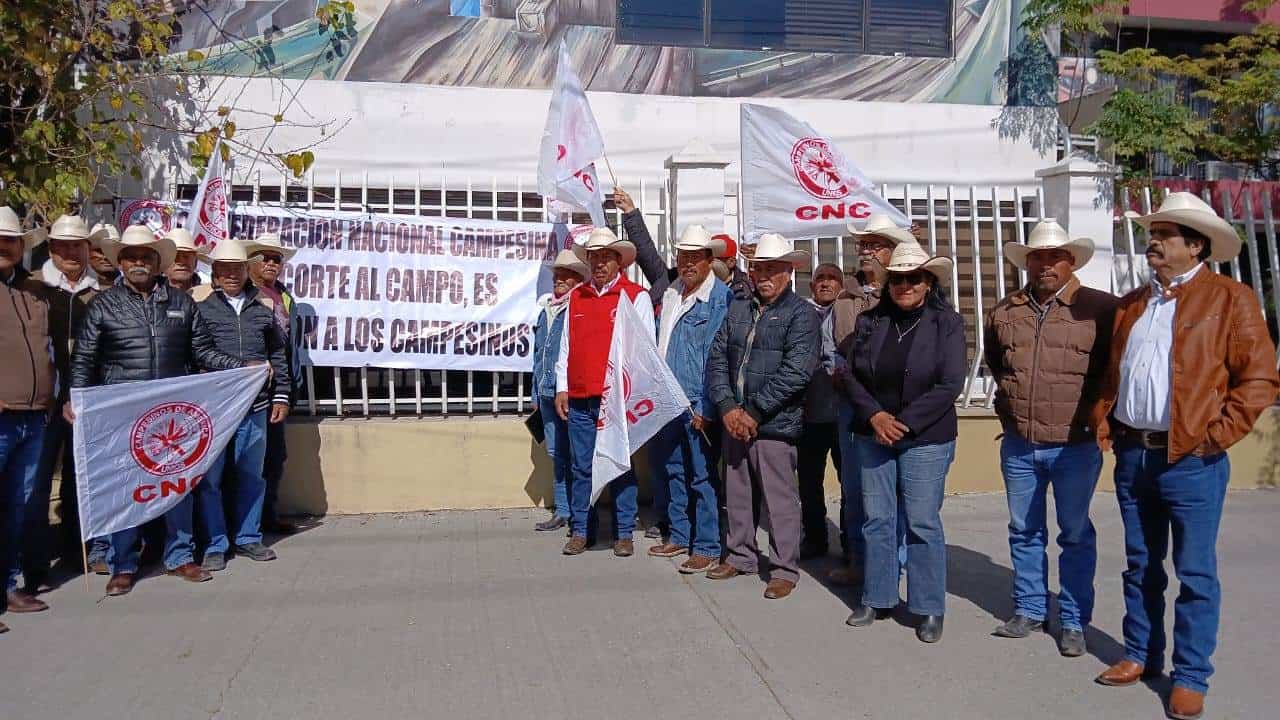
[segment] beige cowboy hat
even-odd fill
[[[12,208],[5,206],[0,206],[0,235],[11,237],[21,237],[24,241],[24,252],[28,251],[45,241],[46,234],[43,228],[36,227],[26,231],[22,230],[21,220]]]
[[[686,227],[674,247],[678,251],[711,250],[713,258],[720,257],[725,251],[726,245],[722,236],[712,235],[703,225],[693,224]]]
[[[163,236],[173,242],[177,251],[194,251],[198,252],[194,238],[187,228],[178,227],[172,229]]]
[[[232,238],[218,242],[211,250],[207,247],[201,249],[199,257],[210,265],[220,262],[247,264],[250,260],[249,244],[239,239]]]
[[[48,234],[48,240],[69,241],[86,241],[95,246],[99,245],[110,236],[108,232],[101,224],[97,225],[91,230],[86,220],[82,217],[74,215],[63,215],[54,221]]]
[[[113,225],[108,223],[96,223],[91,230],[91,237],[96,235],[100,237],[99,241],[93,245],[100,249],[106,245],[119,242],[120,236],[119,230]]]
[[[747,260],[753,264],[773,261],[788,262],[797,267],[806,264],[809,259],[809,252],[794,249],[792,243],[779,234],[775,233],[764,233],[759,238],[755,246],[755,254]]]
[[[1067,231],[1054,218],[1045,218],[1033,228],[1025,245],[1017,242],[1009,242],[1004,244],[1004,254],[1011,264],[1020,269],[1026,270],[1028,254],[1038,250],[1063,249],[1072,254],[1074,268],[1079,269],[1088,263],[1094,251],[1094,242],[1088,238],[1071,239]]]
[[[1191,227],[1209,238],[1211,246],[1210,262],[1226,262],[1238,256],[1242,246],[1242,240],[1231,224],[1220,217],[1209,204],[1191,192],[1172,192],[1167,195],[1156,212],[1145,215],[1132,211],[1126,211],[1125,216],[1149,231],[1152,222],[1167,222]]]
[[[880,265],[877,260],[878,270],[877,274],[882,285],[887,274],[905,274],[920,270],[927,271],[939,281],[950,280],[954,265],[952,259],[938,256],[930,256],[919,243],[913,240],[912,242],[902,242],[894,247],[888,265]]]
[[[566,269],[578,274],[581,279],[585,280],[590,273],[587,265],[580,257],[571,250],[566,249],[560,251],[557,255],[553,264],[553,268],[558,269]]]
[[[610,229],[601,227],[593,229],[585,242],[574,246],[573,251],[583,262],[587,263],[588,253],[592,250],[609,249],[618,252],[620,256],[620,267],[626,267],[635,261],[637,252],[635,246],[630,241],[620,240]]]
[[[272,251],[280,254],[286,263],[296,254],[297,249],[284,246],[278,234],[274,233],[265,233],[257,237],[251,242],[247,243],[246,249],[251,258],[263,251]]]
[[[851,234],[856,237],[877,236],[890,241],[895,245],[905,242],[917,242],[910,230],[897,226],[888,215],[880,213],[870,214],[860,231],[851,222],[847,227]]]
[[[154,249],[160,255],[160,261],[156,273],[164,273],[172,263],[176,255],[176,248],[172,240],[166,237],[158,238],[150,227],[140,224],[134,224],[126,228],[117,242],[102,245],[102,252],[113,265],[119,266],[118,256],[124,249],[132,247],[144,247]]]

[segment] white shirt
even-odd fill
[[[568,302],[568,315],[565,320],[562,332],[559,351],[555,368],[556,376],[556,393],[567,392],[568,388],[567,374],[570,343],[570,329],[573,316],[573,297]],[[640,292],[632,302],[643,318],[653,318],[653,308],[651,299],[647,292]],[[598,295],[606,293],[615,286],[621,277],[621,272],[618,277],[608,283],[603,288],[595,289]],[[594,289],[594,284],[590,285]]]
[[[1187,282],[1204,266],[1200,263],[1185,273],[1174,278],[1167,289],[1153,276],[1151,280],[1151,297],[1144,312],[1131,329],[1121,361],[1118,393],[1114,414],[1117,420],[1135,429],[1151,431],[1168,431],[1170,423],[1171,370],[1176,298],[1166,296],[1166,292]]]
[[[237,315],[241,314],[245,303],[245,296],[242,292],[241,295],[233,296],[223,293],[223,296],[235,311]]]
[[[41,269],[41,277],[47,286],[61,289],[75,295],[86,289],[99,287],[99,279],[93,271],[87,268],[83,271],[78,281],[73,285],[62,271],[58,270],[52,259],[47,259]]]
[[[686,297],[682,297],[684,289],[683,279],[678,279],[668,287],[663,296],[658,332],[658,348],[662,358],[666,358],[671,336],[678,321],[699,302],[708,302],[717,279],[713,274],[709,273],[695,292]]]

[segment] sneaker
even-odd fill
[[[211,572],[217,572],[225,570],[227,565],[226,561],[225,554],[221,552],[209,552],[205,554],[201,565],[204,569]]]
[[[262,562],[274,560],[278,557],[275,551],[260,543],[253,543],[246,545],[236,545],[236,553],[255,561]]]

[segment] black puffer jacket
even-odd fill
[[[245,363],[215,349],[212,337],[197,311],[195,302],[186,294],[168,287],[163,278],[159,278],[151,294],[145,298],[122,282],[101,293],[89,303],[84,322],[78,333],[71,359],[71,386],[79,388],[184,376],[197,369],[222,370],[242,367]]]
[[[242,361],[269,361],[273,370],[273,380],[266,383],[250,409],[255,412],[264,409],[274,402],[288,405],[290,400],[290,374],[285,352],[285,343],[279,327],[275,321],[271,301],[249,282],[244,289],[245,304],[238,315],[221,290],[214,290],[207,286],[202,286],[193,292],[201,318],[212,335],[217,349]]]
[[[758,424],[758,436],[769,439],[796,440],[802,433],[805,390],[820,360],[820,317],[811,304],[788,288],[772,304],[761,307],[755,295],[748,299],[735,298],[730,304],[727,317],[717,334],[708,360],[709,396],[723,415],[740,405]]]

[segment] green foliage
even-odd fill
[[[231,117],[242,109],[231,104],[179,117],[170,110],[175,105],[200,108],[196,91],[206,87],[204,77],[209,61],[200,50],[170,53],[183,3],[160,0],[7,0],[0,4],[0,155],[0,201],[47,218],[71,210],[91,196],[100,179],[129,174],[139,178],[146,134],[174,134],[184,139],[192,164],[203,169],[220,138],[223,157],[230,156],[229,143],[240,153],[264,158],[299,176],[315,161],[311,151],[270,151],[247,143]],[[355,36],[354,3],[330,1],[317,8],[318,31],[334,43],[351,43]],[[229,43],[270,71],[274,56],[270,51],[270,36]],[[267,116],[274,126],[286,122],[284,109]],[[164,87],[164,97],[151,97],[157,87]],[[259,109],[249,109],[249,117],[263,116]]]
[[[1082,33],[1103,34],[1106,24],[1115,22],[1129,5],[1129,0],[1028,0],[1023,12],[1022,26],[1030,33],[1038,34],[1055,27],[1068,34],[1078,34]]]

